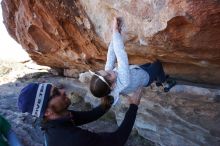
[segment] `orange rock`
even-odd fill
[[[2,3],[4,22],[9,33],[29,54],[31,58],[39,64],[46,65],[55,68],[60,68],[74,70],[79,70],[76,72],[82,72],[91,69],[98,69],[103,68],[106,60],[107,46],[111,38],[111,20],[115,15],[123,17],[124,25],[122,31],[125,41],[130,63],[140,64],[153,60],[157,58],[164,63],[166,72],[178,78],[195,82],[220,85],[220,79],[220,3],[217,1],[210,1],[198,0],[194,1],[176,0],[155,0],[151,1],[141,0],[122,1],[110,0],[99,0],[87,1],[81,0],[77,1],[67,1],[19,0],[15,1],[9,0],[3,0]]]

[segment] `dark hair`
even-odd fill
[[[109,94],[110,94],[111,90],[110,87],[97,76],[95,75],[93,75],[90,82],[90,90],[92,94],[96,97],[100,97],[98,98],[106,96]],[[103,77],[107,83],[111,86],[111,82],[105,77],[107,76],[103,76]],[[100,73],[96,72],[96,74],[100,75]]]

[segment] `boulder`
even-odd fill
[[[66,69],[72,71],[66,76],[78,76],[72,73],[77,74],[91,69],[95,70],[103,68],[106,60],[107,47],[111,39],[112,20],[114,16],[120,16],[123,20],[122,34],[124,38],[126,49],[131,64],[140,64],[150,62],[155,59],[160,59],[165,67],[166,72],[180,79],[196,82],[219,85],[220,81],[219,72],[220,74],[220,45],[219,41],[220,37],[220,5],[219,1],[213,0],[208,1],[200,0],[187,1],[183,0],[128,0],[124,1],[110,0],[81,0],[77,1],[63,0],[56,1],[56,0],[49,1],[39,0],[2,0],[4,23],[9,33],[29,54],[31,58],[39,64],[57,68]]]

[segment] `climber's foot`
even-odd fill
[[[161,80],[157,79],[156,84],[157,87],[163,86],[163,83],[159,81]],[[166,75],[165,78],[166,81],[169,80],[170,76],[168,75]]]
[[[169,92],[172,87],[176,85],[176,81],[172,79],[168,79],[170,80],[167,80],[166,85],[164,85],[164,92]]]

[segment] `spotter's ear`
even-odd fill
[[[44,115],[45,117],[49,117],[49,116],[53,115],[54,112],[49,108],[47,108]]]

